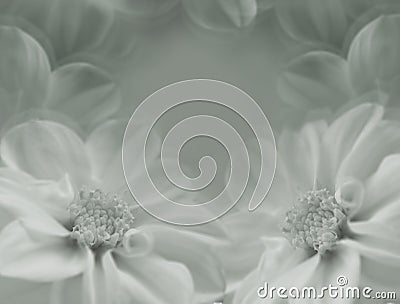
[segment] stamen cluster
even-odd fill
[[[89,191],[81,190],[77,199],[71,203],[69,209],[73,225],[71,237],[80,243],[94,249],[101,247],[113,248],[121,244],[124,234],[133,227],[134,218],[127,203],[116,196],[110,196],[104,193],[100,190]]]
[[[295,248],[312,249],[322,254],[331,249],[336,245],[337,240],[342,237],[341,225],[346,218],[344,210],[336,201],[333,195],[326,189],[310,191],[300,198],[296,204],[287,213],[282,228],[283,233]]]

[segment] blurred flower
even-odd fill
[[[80,55],[96,59],[104,63],[105,58],[107,64],[116,59],[121,58],[132,51],[139,36],[136,27],[132,26],[130,18],[136,7],[140,6],[144,11],[138,11],[137,15],[149,14],[158,9],[165,6],[160,0],[157,6],[153,1],[133,1],[73,0],[69,1],[59,0],[35,0],[31,1],[17,0],[4,0],[0,5],[3,16],[10,17],[8,22],[15,23],[33,30],[37,29],[45,35],[54,49],[57,61],[67,57]]]
[[[275,8],[280,24],[287,33],[294,38],[302,42],[321,45],[338,50],[341,50],[347,34],[354,23],[361,15],[377,4],[372,0],[328,0],[324,1],[312,0],[303,0],[297,1],[283,0],[275,1]]]
[[[236,31],[250,26],[254,21],[258,13],[259,13],[272,7],[274,0],[206,0],[202,1],[190,0],[183,0],[183,5],[190,18],[198,25],[203,28],[210,30],[224,33]]]
[[[400,140],[399,123],[383,120],[383,107],[366,103],[345,113],[329,125],[324,121],[309,122],[299,131],[285,131],[280,138],[278,153],[281,157],[275,181],[270,193],[263,205],[255,212],[264,215],[264,221],[269,227],[264,232],[262,239],[265,246],[264,253],[257,268],[248,276],[237,291],[232,302],[236,304],[269,303],[267,299],[260,299],[257,294],[257,288],[267,282],[270,286],[295,287],[313,286],[317,289],[335,283],[338,275],[347,276],[350,286],[370,286],[376,291],[398,291],[399,281],[398,275],[400,262],[400,239],[399,230],[400,194],[397,183],[400,166]],[[337,300],[324,298],[323,303],[350,303],[351,299],[341,299]],[[289,303],[287,299],[278,303]]]
[[[6,133],[1,142],[0,153],[3,160],[8,167],[0,170],[0,205],[15,216],[15,220],[5,227],[0,234],[0,272],[1,276],[50,285],[50,303],[169,303],[203,303],[212,301],[221,295],[224,289],[224,278],[218,265],[211,252],[211,247],[222,242],[225,232],[217,225],[187,229],[159,223],[139,209],[128,193],[121,164],[121,154],[122,140],[125,124],[119,121],[109,121],[95,129],[85,142],[69,128],[56,122],[44,121],[29,121],[13,128]],[[160,155],[152,148],[149,157],[153,164]],[[128,145],[137,145],[137,151],[142,148],[133,138],[125,139]],[[139,178],[146,172],[126,172]],[[137,155],[132,155],[132,161],[136,161]]]
[[[52,69],[47,55],[39,43],[32,37],[16,27],[0,26],[0,119],[1,123],[0,130],[4,131],[5,125],[10,126],[20,120],[41,115],[68,123],[80,130],[85,131],[92,130],[97,124],[110,117],[118,111],[120,103],[119,90],[104,71],[90,64],[82,62],[69,63]]]
[[[375,102],[380,102],[390,106],[398,104],[398,83],[400,79],[399,53],[400,41],[400,15],[384,15],[369,23],[356,35],[351,44],[346,59],[338,55],[324,51],[313,51],[295,58],[284,71],[278,82],[278,89],[281,99],[287,103],[308,110],[318,107],[324,107],[332,109],[336,109],[348,103],[365,102],[365,98],[359,98],[375,92]]]

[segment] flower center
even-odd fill
[[[73,224],[71,237],[80,243],[94,249],[101,247],[111,248],[119,246],[121,244],[124,234],[133,227],[134,218],[127,203],[116,196],[110,196],[104,193],[100,190],[89,191],[81,190],[78,198],[68,206]]]
[[[345,222],[346,216],[344,209],[337,203],[334,196],[326,189],[310,191],[298,199],[298,202],[286,213],[286,217],[282,226],[282,230],[285,236],[295,248],[311,249],[316,251],[320,254],[324,254],[327,251],[331,250],[336,244],[337,240],[342,237],[341,225]]]

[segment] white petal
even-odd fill
[[[356,250],[364,257],[377,261],[383,261],[389,265],[400,265],[400,243],[399,232],[392,227],[371,221],[360,222],[350,223],[349,227],[353,235],[352,239],[344,239],[340,242]]]
[[[329,52],[321,51],[315,51],[302,55],[293,60],[283,72],[278,82],[278,91],[280,96],[283,101],[302,108],[306,107],[312,109],[317,106],[324,107],[336,108],[350,100],[352,95],[352,89],[351,89],[347,62],[341,57]]]
[[[343,160],[351,150],[355,144],[357,142],[373,127],[379,122],[383,115],[383,108],[381,107],[370,104],[364,104],[348,111],[333,122],[328,129],[324,136],[323,143],[323,163],[326,168],[331,174],[328,180],[323,182],[327,185],[334,185],[337,171]]]
[[[66,238],[62,238],[50,236],[40,233],[33,233],[33,231],[25,230],[21,224],[17,222],[13,222],[4,229],[0,235],[0,274],[6,276],[31,280],[41,282],[49,282],[74,276],[82,272],[85,267],[85,252],[76,246],[71,246]]]
[[[317,291],[330,284],[337,286],[339,277],[344,276],[348,281],[348,286],[358,286],[360,277],[361,261],[359,253],[351,248],[339,244],[330,255],[322,257],[320,262],[313,276],[304,286],[311,286],[315,287]],[[340,300],[330,297],[327,294],[323,299],[323,303],[332,304],[340,304],[338,303],[348,304],[353,303],[353,299],[340,299]],[[305,303],[321,303],[319,299],[312,301],[307,300]]]
[[[350,47],[348,58],[350,68],[351,78],[354,86],[360,93],[368,91],[375,88],[380,88],[385,89],[394,77],[400,74],[400,15],[390,15],[388,16],[382,16],[365,26],[354,39]]]
[[[121,100],[117,87],[105,72],[95,66],[85,63],[72,63],[63,66],[55,70],[52,74],[52,78],[49,95],[45,105],[70,117],[86,130],[91,128],[115,114],[119,108]]]
[[[285,131],[282,134],[278,147],[278,152],[281,156],[282,162],[285,167],[285,177],[292,182],[292,192],[302,193],[314,189],[319,181],[320,161],[320,154],[321,138],[326,129],[326,123],[322,121],[315,122],[306,124],[299,132]]]
[[[83,279],[83,298],[82,303],[93,304],[123,303],[119,298],[121,294],[121,285],[119,273],[114,261],[111,251],[107,251],[96,259],[91,253],[88,257],[90,261],[89,266],[86,270]]]
[[[48,213],[40,207],[38,203],[33,202],[29,197],[29,193],[23,191],[19,192],[14,191],[22,189],[20,184],[16,188],[14,183],[9,182],[7,183],[0,180],[1,187],[9,187],[11,191],[10,193],[0,193],[0,207],[11,215],[13,219],[17,219],[26,225],[34,226],[37,231],[48,232],[52,235],[59,236],[64,236],[68,234],[68,231],[55,219]]]
[[[75,196],[67,175],[59,181],[51,181],[37,180],[26,173],[8,168],[2,168],[0,171],[0,206],[10,213],[13,217],[25,221],[36,221],[40,224],[41,222],[45,229],[47,225],[51,230],[62,231],[56,228],[61,226],[61,224],[68,224],[70,217],[67,208]]]
[[[180,304],[193,303],[193,283],[189,272],[186,267],[179,263],[169,261],[156,256],[146,256],[148,257],[130,259],[122,258],[116,259],[116,263],[119,269],[119,277],[122,290],[120,295],[121,304],[138,303],[171,304]]]
[[[62,125],[57,123],[46,121],[31,121],[15,127],[6,133],[1,143],[0,150],[1,156],[4,162],[9,166],[26,172],[40,179],[49,179],[58,180],[68,174],[75,186],[80,187],[88,180],[88,176],[91,172],[90,164],[82,141],[73,131]]]
[[[3,123],[12,115],[30,108],[41,105],[45,97],[50,74],[50,67],[47,56],[40,44],[30,36],[16,27],[0,26],[0,108],[1,106],[0,119]]]
[[[32,200],[39,206],[43,209],[51,216],[59,222],[65,225],[69,224],[70,216],[68,209],[69,204],[73,201],[75,193],[70,182],[68,177],[66,176],[60,180],[55,182],[51,181],[37,181],[26,185],[27,189],[32,195]]]
[[[369,177],[365,183],[365,201],[358,217],[365,219],[373,215],[378,217],[382,216],[385,218],[384,214],[387,214],[388,210],[396,211],[394,209],[400,200],[400,193],[398,185],[398,181],[400,177],[400,155],[396,154],[396,155],[389,156],[384,159],[374,174]]]
[[[352,176],[361,181],[362,181],[369,177],[372,173],[376,171],[380,164],[386,156],[400,152],[400,130],[399,125],[395,122],[383,121],[376,126],[356,142],[352,150],[343,161],[338,171],[337,176],[338,179],[348,176]],[[368,154],[364,152],[368,150]]]
[[[304,263],[309,266],[314,263],[315,259],[310,259],[308,254],[302,250],[294,250],[286,239],[282,237],[269,237],[263,239],[265,248],[264,254],[261,258],[258,266],[245,280],[240,286],[235,294],[233,303],[236,304],[249,303],[253,304],[270,303],[275,303],[273,299],[259,297],[258,294],[259,289],[263,287],[265,283],[278,287],[283,286],[274,283],[280,276],[284,276],[287,272],[298,267]],[[296,276],[292,275],[292,279],[300,277],[296,272]],[[304,274],[303,270],[300,274]]]
[[[248,210],[231,215],[229,213],[221,219],[228,234],[229,238],[229,242],[216,247],[215,251],[222,263],[224,268],[224,272],[227,283],[227,292],[233,290],[252,270],[256,268],[262,254],[265,250],[264,244],[261,240],[261,236],[281,236],[281,232],[279,228],[279,218],[258,211],[249,213]],[[286,245],[288,242],[284,240]]]
[[[222,272],[221,266],[212,249],[216,245],[208,238],[204,238],[203,233],[187,232],[179,228],[174,228],[157,225],[151,227],[147,227],[148,231],[152,233],[154,240],[154,253],[155,253],[169,260],[179,262],[189,269],[193,277],[194,285],[196,293],[196,301],[203,302],[209,302],[217,298],[222,295],[225,289],[225,279]],[[214,241],[217,244],[222,242],[218,240]]]
[[[116,254],[121,254],[122,256],[133,257],[140,257],[148,255],[153,250],[154,246],[154,240],[151,234],[146,232],[145,229],[132,229],[126,232],[123,239],[123,246],[115,250]]]
[[[122,167],[122,150],[123,137],[126,126],[122,121],[112,120],[101,125],[91,133],[86,142],[86,149],[92,166],[95,179],[102,183],[102,188],[108,191],[118,192],[121,188],[125,186],[125,179]],[[132,156],[132,161],[136,160],[135,156]]]
[[[280,0],[276,2],[276,9],[279,20],[285,31],[293,37],[301,41],[323,43],[335,46],[340,49],[342,45],[345,35],[349,26],[349,20],[344,6],[342,1],[334,0],[318,1],[320,0],[301,0],[297,1],[285,0]]]

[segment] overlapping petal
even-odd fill
[[[206,29],[223,32],[228,32],[247,27],[253,22],[257,14],[257,9],[258,5],[256,0],[236,0],[232,1],[228,0],[219,0],[215,1],[211,0],[198,1],[194,0],[184,0],[183,5],[190,18],[198,25]]]
[[[348,58],[352,83],[357,90],[362,93],[370,90],[375,87],[385,89],[389,86],[392,80],[400,74],[399,54],[400,42],[400,15],[389,15],[382,16],[373,21],[363,28],[354,39],[350,47]]]
[[[323,43],[334,46],[340,49],[351,21],[347,13],[344,1],[332,0],[323,1],[313,0],[303,0],[297,1],[283,0],[281,1],[276,1],[276,9],[279,20],[286,32],[295,38],[303,41],[317,43]]]
[[[14,27],[0,26],[0,105],[1,109],[0,114],[0,120],[3,124],[12,115],[19,111],[23,111],[39,105],[45,99],[47,92],[47,87],[50,77],[50,65],[46,54],[37,41],[22,31]]]
[[[118,89],[116,85],[103,70],[90,64],[84,63],[71,63],[56,69],[52,74],[49,93],[45,102],[44,106],[73,119],[83,130],[90,130],[106,120],[118,111],[121,99]]]
[[[18,169],[28,173],[40,179],[49,179],[58,180],[66,174],[70,176],[72,181],[79,187],[90,181],[90,175],[91,169],[89,160],[82,141],[72,130],[58,123],[47,121],[30,121],[15,127],[8,132],[1,141],[0,151],[3,161],[12,168]]]
[[[285,102],[298,107],[306,109],[314,109],[316,106],[333,108],[342,105],[350,100],[353,94],[349,76],[348,65],[345,59],[335,54],[324,51],[314,51],[300,56],[294,59],[283,72],[279,79],[278,84],[279,95]]]
[[[31,229],[27,229],[18,222],[13,222],[3,229],[0,236],[0,274],[6,276],[31,280],[41,282],[49,282],[70,277],[82,273],[86,266],[85,260],[86,250],[71,246],[66,238],[61,238],[47,235]]]

